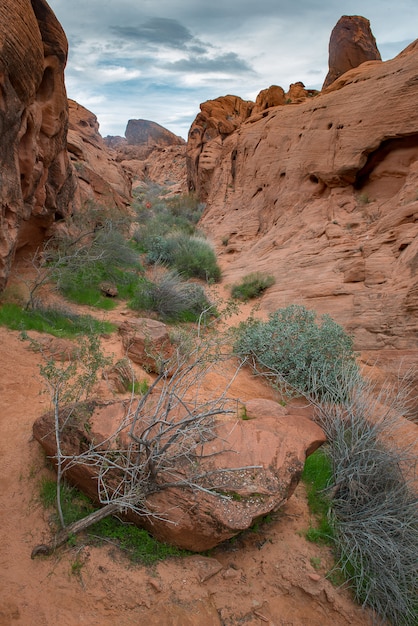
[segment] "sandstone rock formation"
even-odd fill
[[[334,28],[331,34],[329,46],[329,71],[323,85],[323,89],[327,87],[341,75],[350,70],[357,67],[366,61],[381,60],[381,56],[371,29],[369,20],[359,16],[342,16]]]
[[[169,358],[174,350],[170,339],[168,327],[163,323],[156,320],[143,318],[139,319],[132,318],[122,323],[119,328],[119,333],[122,339],[123,346],[128,357],[148,371],[158,373],[161,368],[161,358]]]
[[[144,181],[150,181],[170,188],[169,193],[183,193],[187,190],[186,173],[186,143],[183,139],[157,123],[145,120],[129,120],[125,133],[125,137],[113,136],[108,136],[104,139],[106,146],[114,151],[116,159],[129,174],[137,185]]]
[[[66,136],[68,120],[68,107],[64,79],[64,69],[67,57],[67,41],[61,26],[45,0],[4,0],[0,6],[0,82],[1,92],[0,117],[0,132],[2,139],[0,149],[1,220],[0,225],[0,292],[5,286],[16,250],[27,245],[36,247],[42,240],[45,232],[55,220],[67,216],[74,191],[75,181],[66,150]]]
[[[140,119],[129,119],[126,129],[125,136],[128,144],[139,146],[145,145],[154,147],[159,146],[184,145],[185,141],[181,138],[162,126],[152,121]]]
[[[252,269],[275,275],[276,283],[263,298],[263,310],[270,311],[293,302],[301,303],[322,313],[327,312],[354,334],[356,349],[418,349],[417,283],[418,235],[418,92],[416,74],[418,46],[417,41],[392,61],[365,63],[340,77],[319,95],[296,105],[269,108],[264,117],[253,116],[220,143],[209,187],[207,168],[198,166],[198,188],[204,187],[208,195],[203,224],[218,248],[225,281],[233,284]]]
[[[131,180],[123,168],[116,160],[116,156],[109,150],[99,132],[99,126],[96,116],[91,112],[73,100],[69,100],[69,125],[67,141],[67,148],[78,178],[78,186],[77,195],[79,207],[88,200],[96,202],[104,206],[117,206],[122,208],[129,204],[131,197]]]
[[[250,118],[256,119],[267,115],[270,108],[287,104],[298,103],[316,94],[315,90],[306,89],[301,81],[290,85],[289,90],[286,94],[281,86],[273,85],[259,92],[255,102],[243,100],[237,96],[229,95],[205,102],[200,105],[201,112],[196,117],[189,131],[187,147],[187,178],[188,190],[197,192],[202,201],[206,200],[212,183],[214,170],[218,163],[224,140],[231,134],[238,130],[242,124]],[[234,157],[232,153],[231,157],[233,166]]]
[[[158,539],[183,548],[195,551],[207,550],[248,528],[258,519],[282,506],[292,494],[299,480],[306,457],[324,442],[324,435],[321,429],[307,418],[295,415],[283,415],[283,407],[269,400],[258,400],[249,407],[247,420],[218,420],[213,429],[215,436],[203,444],[199,461],[199,472],[214,472],[219,496],[190,487],[161,487],[147,497],[147,505],[153,515],[144,517],[129,512],[128,519],[146,528]],[[92,440],[97,444],[113,432],[127,411],[123,403],[101,405],[92,403],[88,407],[89,419],[84,408],[83,419],[67,427],[62,435],[61,446],[66,454],[79,454]],[[76,484],[95,501],[97,501],[97,481],[94,466],[74,465],[66,473],[67,479]],[[54,456],[56,448],[53,423],[53,414],[42,415],[34,424],[34,435],[49,456]],[[174,468],[169,472],[168,481],[187,480],[191,467],[187,459],[179,457]],[[235,468],[243,468],[238,471],[228,471]]]
[[[195,191],[204,202],[209,192],[215,166],[218,162],[218,158],[222,149],[222,143],[225,138],[238,129],[243,122],[251,115],[254,105],[252,101],[245,101],[236,96],[229,95],[208,101],[200,105],[201,112],[194,121],[189,131],[187,147],[187,174],[189,191]],[[278,94],[273,95],[277,98]]]
[[[148,120],[138,119],[131,119],[128,122],[125,132],[125,137],[115,136],[107,136],[104,140],[107,146],[115,150],[118,154],[118,161],[131,159],[144,160],[156,149],[162,149],[175,146],[185,146],[185,140],[157,123]]]

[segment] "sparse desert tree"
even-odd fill
[[[109,363],[110,359],[103,356],[100,347],[100,341],[98,336],[91,333],[86,336],[80,336],[76,343],[72,357],[69,361],[57,361],[49,357],[45,357],[45,361],[40,368],[40,372],[45,382],[46,389],[50,397],[54,418],[54,426],[56,450],[55,461],[57,472],[57,506],[59,518],[62,528],[65,524],[61,504],[61,487],[64,470],[64,455],[61,444],[62,434],[71,418],[77,404],[88,397],[97,379],[99,371]],[[33,342],[38,350],[42,352],[42,346]],[[69,407],[64,413],[61,409],[65,406]]]

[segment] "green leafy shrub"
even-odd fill
[[[324,314],[318,321],[316,313],[300,305],[290,305],[271,314],[266,322],[252,318],[240,324],[235,333],[234,352],[243,360],[247,360],[256,371],[264,375],[286,392],[309,396],[315,393],[320,394],[322,389],[333,387],[340,390],[339,381],[347,369],[356,369],[352,340],[342,327],[332,320],[330,316]]]
[[[269,275],[265,275],[259,272],[246,275],[239,284],[234,285],[231,290],[231,294],[233,298],[245,301],[258,297],[267,289],[275,283],[274,277]]]
[[[182,280],[180,276],[175,272],[167,272],[160,277],[154,282],[144,278],[138,286],[136,293],[129,305],[135,310],[150,310],[156,312],[162,318],[167,321],[196,321],[204,311],[213,312],[213,308],[206,295],[202,286],[194,283],[188,283]]]

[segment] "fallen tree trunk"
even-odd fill
[[[70,537],[79,533],[105,518],[110,516],[120,511],[120,504],[116,503],[110,503],[85,517],[69,525],[58,533],[50,544],[41,544],[33,548],[31,555],[32,559],[38,556],[48,556],[54,552],[59,547],[66,543]]]

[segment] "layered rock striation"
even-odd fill
[[[0,291],[5,286],[17,248],[41,241],[44,233],[55,220],[67,216],[75,188],[75,180],[66,150],[66,136],[68,124],[68,106],[64,78],[64,69],[67,57],[67,41],[64,33],[52,10],[44,0],[4,0],[0,6],[0,187],[1,191],[0,234]]]

